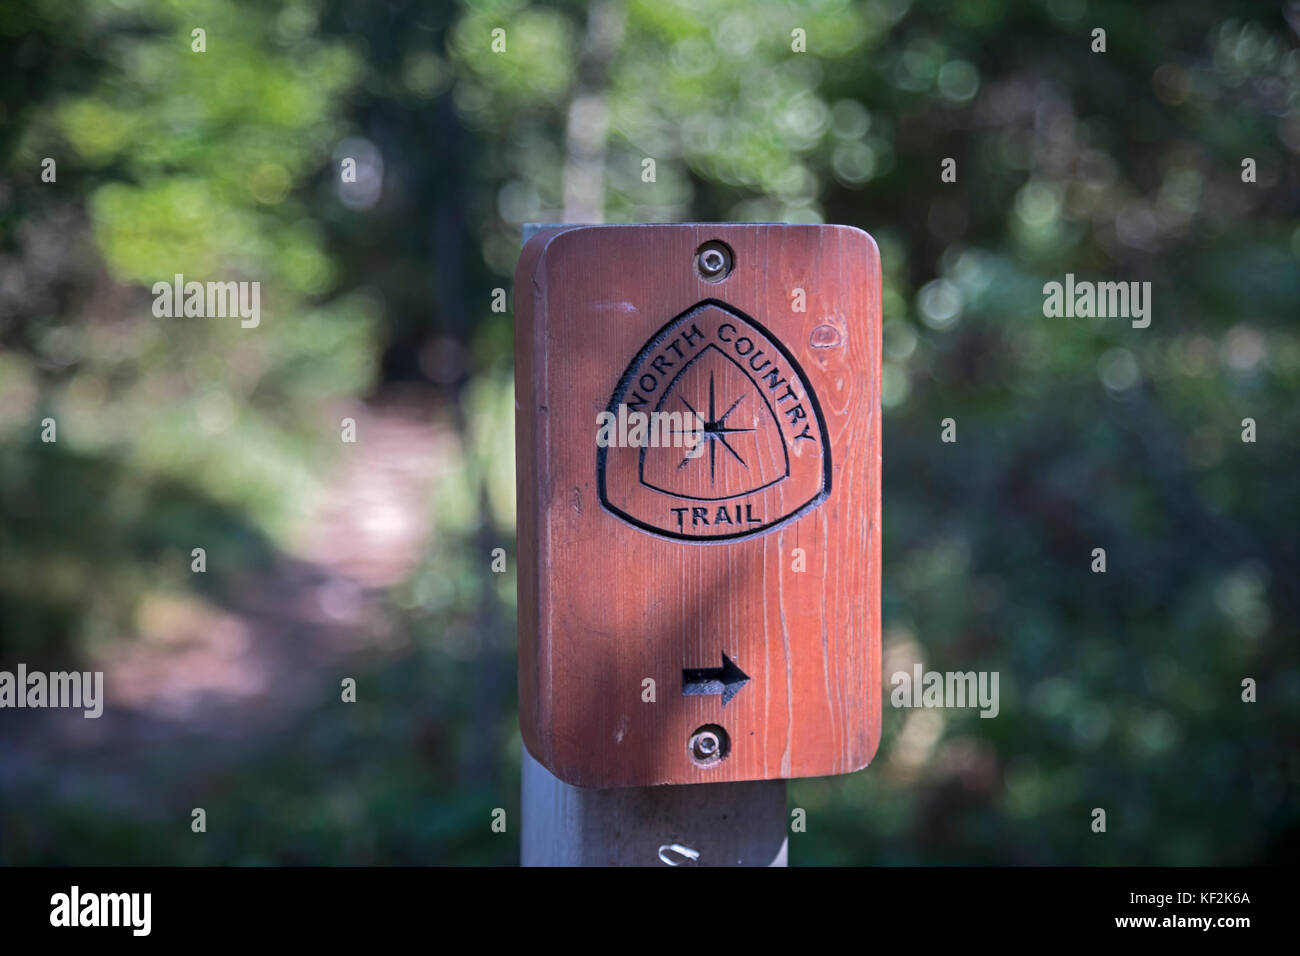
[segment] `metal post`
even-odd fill
[[[786,783],[782,780],[637,788],[588,789],[569,786],[552,775],[525,751],[522,766],[522,834],[521,863],[525,866],[593,865],[598,866],[686,865],[705,866],[787,866]]]

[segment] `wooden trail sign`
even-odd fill
[[[525,244],[516,275],[516,358],[520,718],[525,745],[536,760],[567,784],[602,788],[771,779],[849,773],[868,764],[880,734],[880,264],[875,242],[864,232],[844,226],[686,224],[558,227],[540,232]]]

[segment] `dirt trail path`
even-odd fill
[[[339,675],[354,656],[382,654],[403,644],[385,615],[384,592],[413,571],[432,533],[430,501],[440,468],[446,468],[454,435],[434,424],[427,402],[389,398],[357,409],[357,441],[340,456],[317,510],[272,571],[241,588],[230,606],[216,607],[197,598],[151,598],[140,613],[140,633],[114,646],[96,666],[104,670],[106,704],[103,717],[88,721],[77,711],[13,712],[12,732],[0,739],[0,787],[42,779],[41,790],[59,796],[85,795],[131,803],[146,801],[148,775],[137,772],[166,753],[184,753],[196,766],[210,768],[270,742],[328,694],[338,694]]]

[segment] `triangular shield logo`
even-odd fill
[[[598,486],[604,507],[642,530],[670,537],[694,540],[726,540],[758,534],[780,526],[824,500],[830,491],[831,459],[821,411],[812,388],[791,353],[753,319],[725,304],[711,299],[683,313],[654,335],[635,357],[616,386],[607,410],[622,423],[641,415],[649,421],[640,441],[625,443],[615,441],[597,449]]]

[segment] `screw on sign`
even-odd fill
[[[701,276],[710,281],[718,282],[724,279],[730,274],[732,263],[732,252],[723,242],[711,241],[702,245],[697,254],[697,265]]]
[[[525,244],[517,271],[516,366],[519,559],[519,678],[521,727],[528,753],[560,781],[578,788],[632,788],[782,779],[853,772],[873,758],[880,733],[880,262],[874,241],[851,227],[759,224],[546,227]],[[653,440],[597,441],[597,424],[605,414],[676,422]],[[646,679],[662,690],[649,703],[640,696]]]

